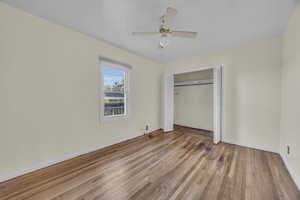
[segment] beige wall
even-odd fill
[[[188,81],[207,80],[213,79],[213,69],[208,69],[210,70],[205,70],[192,72],[182,73],[174,75],[174,81],[175,83],[179,82]]]
[[[286,163],[292,176],[297,183],[297,184],[300,189],[300,128],[299,124],[300,114],[300,48],[300,6],[299,3],[294,13],[289,22],[287,31],[284,36],[283,45],[283,59],[282,82],[282,118],[281,125],[280,152]],[[286,148],[289,144],[291,153],[288,156],[286,152]]]
[[[160,92],[161,66],[150,61],[120,49],[111,46],[58,25],[51,24],[44,20],[30,15],[0,2],[0,111],[0,156],[1,160],[0,169],[0,179],[14,175],[25,170],[39,167],[50,162],[66,158],[70,155],[113,144],[142,134],[141,130],[148,123],[152,130],[159,128]],[[133,104],[130,119],[99,124],[98,117],[99,104],[97,91],[98,87],[98,78],[99,56],[103,56],[132,65],[132,82],[131,95]]]
[[[202,57],[195,57],[176,61],[167,65],[165,70],[169,72],[173,72],[220,64],[224,64],[224,91],[224,112],[225,112],[223,141],[277,152],[279,151],[280,119],[281,77],[281,37],[268,40],[255,42],[241,47],[220,52],[210,56]]]
[[[186,126],[194,128],[198,128],[213,131],[213,85],[212,84],[208,85],[202,85],[188,86],[174,87],[174,123],[180,125]]]
[[[160,112],[160,92],[161,74],[163,66],[123,50],[111,46],[58,25],[52,24],[46,21],[0,3],[0,95],[0,155],[1,159],[0,170],[0,179],[15,175],[23,170],[36,168],[52,161],[63,159],[67,156],[112,144],[142,134],[141,129],[148,123],[152,130],[159,128]],[[209,56],[184,59],[165,65],[165,71],[173,72],[182,70],[211,65],[224,64],[225,68],[225,108],[225,131],[222,139],[227,142],[278,152],[280,139],[280,151],[294,177],[300,177],[299,152],[299,129],[297,125],[300,112],[298,104],[300,97],[295,91],[299,91],[300,59],[300,35],[300,10],[299,5],[290,22],[288,30],[284,37],[284,49],[282,79],[282,96],[281,92],[281,37],[256,42],[233,49],[223,51]],[[97,90],[98,86],[98,56],[104,56],[132,65],[132,109],[130,119],[100,124],[97,118],[99,106]],[[285,156],[286,144],[291,145],[291,155]],[[280,114],[282,110],[281,131],[280,135]]]

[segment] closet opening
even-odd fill
[[[213,138],[213,122],[214,116],[213,112],[214,106],[213,102],[214,80],[214,74],[213,69],[204,70],[184,73],[174,74],[174,129],[179,131],[183,130],[187,133],[195,135],[201,135],[208,138],[212,140]]]
[[[187,130],[194,134],[205,135],[213,139],[213,143],[217,144],[221,141],[221,137],[223,132],[223,114],[224,116],[223,107],[224,83],[223,69],[223,65],[215,65],[217,66],[191,68],[187,70],[174,72],[165,72],[163,79],[162,102],[163,100],[162,119],[162,127],[165,132],[182,129]]]

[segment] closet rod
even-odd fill
[[[180,86],[187,86],[202,85],[206,85],[213,84],[213,80],[211,79],[207,80],[202,80],[192,81],[188,81],[178,82],[174,84],[175,87]]]
[[[211,85],[214,83],[200,83],[196,84],[190,84],[176,85],[175,83],[174,87],[178,87],[189,86],[204,85]]]

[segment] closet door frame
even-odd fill
[[[213,69],[214,73],[214,93],[213,91],[214,107],[213,111],[214,113],[214,136],[213,141],[215,145],[222,141],[222,137],[224,130],[224,108],[223,104],[224,100],[224,65],[215,65],[217,66],[199,67],[195,67],[185,70],[178,71],[172,72],[165,72],[163,77],[162,86],[162,103],[163,101],[162,110],[162,129],[166,132],[173,131],[174,129],[173,124],[174,126],[174,75],[179,74],[191,72],[200,71],[211,69]]]

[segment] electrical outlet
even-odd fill
[[[144,132],[144,135],[148,134],[149,130],[149,125],[146,125],[145,128],[140,129]]]
[[[290,147],[291,146],[287,145],[287,155],[291,154],[290,153]]]

